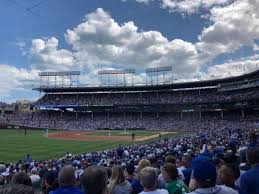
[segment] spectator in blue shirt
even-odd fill
[[[250,148],[247,152],[247,159],[252,168],[243,174],[241,176],[240,185],[242,194],[258,194],[259,192],[259,148]]]

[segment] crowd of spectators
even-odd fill
[[[77,94],[45,94],[41,99],[37,101],[36,105],[101,105],[117,105],[148,104],[174,104],[197,103],[202,103],[223,102],[240,101],[259,98],[259,93],[257,89],[251,89],[243,91],[231,91],[225,92],[217,91],[217,89],[202,89],[200,90],[172,91],[146,92],[124,93],[99,93]]]
[[[203,115],[188,113],[137,113],[89,113],[69,111],[43,110],[28,112],[18,112],[1,119],[7,123],[34,128],[75,130],[110,129],[143,129],[188,131],[193,132],[174,138],[164,138],[143,144],[135,144],[97,152],[91,152],[74,155],[68,152],[64,157],[47,160],[33,160],[29,154],[23,159],[13,164],[7,163],[0,164],[0,194],[31,194],[35,193],[44,194],[148,194],[183,194],[187,193],[196,194],[259,194],[259,153],[258,130],[259,124],[256,119],[248,117],[241,119],[241,114],[236,112],[222,116],[220,112]],[[240,101],[259,98],[258,91],[252,89],[242,92],[237,91],[227,92],[220,92],[214,89],[205,90],[152,92],[132,93],[90,94],[47,94],[35,104],[56,105],[96,105],[159,104],[173,103],[177,104],[197,102],[219,102]],[[239,119],[235,119],[238,114]]]
[[[212,125],[191,134],[190,133],[174,138],[164,138],[143,144],[135,144],[127,146],[119,146],[118,148],[96,152],[92,152],[75,155],[68,152],[64,157],[38,161],[28,154],[24,159],[12,164],[2,163],[0,166],[0,193],[9,194],[31,194],[35,193],[54,194],[131,194],[139,193],[144,194],[183,194],[187,193],[198,194],[259,194],[259,152],[258,131],[255,129],[241,129],[229,126],[223,130]]]
[[[230,114],[226,114],[224,119],[220,119],[220,113],[214,114],[206,113],[201,119],[197,113],[183,113],[183,118],[181,118],[180,113],[160,113],[159,115],[150,113],[143,113],[142,118],[139,113],[133,113],[124,115],[123,113],[114,113],[109,115],[102,113],[92,115],[88,113],[78,113],[76,118],[76,113],[68,111],[65,112],[49,110],[48,111],[42,110],[43,111],[25,112],[17,112],[14,114],[7,117],[5,122],[15,125],[24,126],[32,128],[64,129],[65,130],[83,130],[108,129],[138,129],[161,130],[172,130],[193,131],[206,129],[208,126],[213,129],[215,128],[219,128],[223,130],[229,128],[252,128],[252,129],[257,127],[257,121],[248,117],[245,119],[236,119],[237,114],[241,118],[241,113],[234,112]]]

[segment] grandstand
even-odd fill
[[[137,85],[130,84],[114,85],[90,86],[72,85],[71,79],[71,75],[80,75],[80,72],[64,73],[46,73],[40,75],[49,76],[68,76],[70,80],[68,85],[63,85],[65,79],[62,77],[62,85],[55,84],[53,85],[42,85],[33,89],[45,94],[34,104],[36,110],[32,112],[15,112],[13,116],[8,116],[6,121],[11,124],[33,128],[43,128],[73,130],[116,129],[182,130],[202,130],[202,127],[206,128],[212,119],[215,126],[228,128],[233,125],[239,128],[245,128],[249,127],[253,128],[257,126],[256,119],[258,118],[259,102],[259,70],[251,73],[239,76],[220,79],[190,82],[176,83],[148,84]]]

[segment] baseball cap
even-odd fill
[[[52,184],[54,180],[58,178],[58,172],[55,170],[51,170],[47,172],[46,172],[44,176],[45,179],[48,184]]]
[[[126,170],[129,174],[133,174],[135,171],[135,169],[134,164],[130,163],[129,162],[126,166]]]
[[[208,160],[202,160],[200,161],[195,163],[195,165],[193,167],[193,175],[195,179],[199,181],[214,182],[216,181],[217,174],[216,172],[216,168],[212,162]]]

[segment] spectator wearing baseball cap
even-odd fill
[[[135,172],[134,174],[135,170],[135,167],[133,163],[130,163],[126,165],[125,174],[127,180],[128,180],[131,184],[135,176]]]
[[[51,170],[45,173],[42,187],[42,190],[44,194],[48,194],[52,191],[54,191],[59,187],[58,180],[58,172],[54,170]]]
[[[229,187],[218,185],[216,185],[216,181],[217,177],[216,167],[214,165],[211,161],[204,158],[205,159],[199,159],[201,160],[195,162],[193,166],[192,179],[194,179],[196,183],[197,188],[192,192],[189,194],[238,194],[238,192],[233,189]]]

